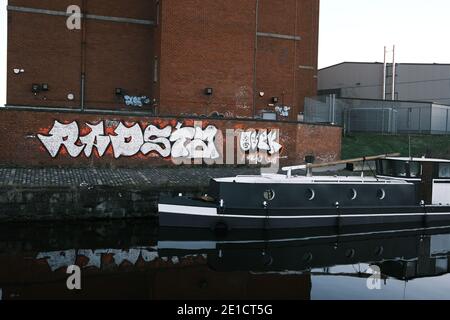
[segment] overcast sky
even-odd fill
[[[420,63],[450,63],[450,42],[447,37],[450,30],[450,1],[444,0],[321,0],[319,67],[321,68],[345,61],[364,61],[371,62],[383,60],[383,49],[385,45],[389,47],[396,43],[397,62]]]
[[[450,1],[445,0],[321,0],[320,46],[319,51],[319,68],[346,61],[383,61],[383,46],[397,45],[397,62],[450,63],[450,42],[447,37],[450,27],[450,20],[448,16],[450,12]],[[6,72],[6,34],[7,30],[6,15],[6,8],[7,0],[0,0],[0,104],[5,104]]]

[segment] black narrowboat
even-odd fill
[[[161,198],[158,204],[160,227],[175,227],[209,229],[282,229],[342,226],[377,225],[404,223],[429,223],[450,221],[450,160],[421,158],[404,158],[385,155],[338,162],[375,161],[374,176],[312,176],[313,168],[335,165],[339,162],[324,164],[310,164],[283,168],[284,174],[262,174],[258,176],[241,176],[211,180],[208,195],[198,199],[180,196]],[[298,170],[305,170],[307,174],[301,176],[292,174]]]

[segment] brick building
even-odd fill
[[[276,136],[282,146],[280,159],[285,163],[299,163],[305,155],[314,154],[318,160],[334,160],[340,157],[340,128],[305,124],[297,122],[305,97],[317,95],[317,74],[319,0],[127,0],[50,0],[44,1],[8,0],[8,39],[7,106],[1,109],[0,143],[5,147],[0,155],[0,165],[115,166],[143,166],[166,164],[170,158],[187,152],[182,144],[173,153],[173,134],[183,126],[198,126],[199,119],[203,130],[209,126],[224,133],[227,129],[256,130],[255,138],[261,140],[251,148],[267,147],[268,132],[270,143]],[[184,132],[186,141],[195,140],[189,130]],[[270,116],[272,121],[266,121],[263,115]],[[203,147],[205,141],[195,141]],[[226,151],[219,150],[222,157]],[[12,138],[17,143],[9,144]]]
[[[231,118],[260,116],[262,110],[273,111],[277,104],[291,107],[288,119],[295,120],[302,109],[305,96],[313,96],[316,92],[319,0],[231,0],[223,1],[201,0],[132,0],[126,1],[94,0],[51,0],[38,2],[31,0],[9,0],[8,15],[8,82],[7,105],[47,106],[76,108],[158,112],[158,116],[204,115],[219,114]],[[67,9],[72,5],[78,6],[87,19],[81,19],[80,29],[67,29]],[[127,106],[123,96],[116,93],[116,88],[122,89],[118,93],[139,97],[148,96],[143,107]],[[32,84],[48,84],[48,91],[32,92]],[[205,92],[206,88],[212,88],[212,95]],[[16,74],[17,69],[25,71]]]

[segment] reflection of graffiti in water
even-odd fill
[[[153,262],[159,260],[176,265],[181,263],[183,259],[196,258],[201,258],[206,259],[206,255],[195,255],[179,257],[160,257],[155,248],[150,247],[148,248],[135,248],[127,250],[113,249],[100,249],[96,250],[86,249],[73,249],[62,251],[42,252],[37,255],[36,260],[45,260],[50,268],[53,272],[63,268],[65,269],[72,265],[76,265],[78,261],[87,261],[83,263],[83,268],[94,268],[101,269],[112,265],[120,267],[123,263],[128,263],[132,265],[136,265],[140,261],[147,263]]]

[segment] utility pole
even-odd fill
[[[393,55],[392,72],[392,98],[393,102],[395,100],[396,82],[396,58],[395,53],[396,55],[395,48],[395,44],[393,47]]]
[[[390,52],[385,45],[384,50],[383,70],[382,93],[382,99],[386,101],[387,92],[386,88],[387,84],[387,53]],[[396,48],[394,44],[392,51],[392,86],[391,90],[392,90],[391,96],[392,94],[391,100],[395,100],[396,96],[395,97],[396,87]]]
[[[383,85],[382,92],[382,99],[385,100],[386,100],[386,85],[387,67],[387,48],[388,47],[384,46],[384,50],[383,75],[383,82],[382,80]]]

